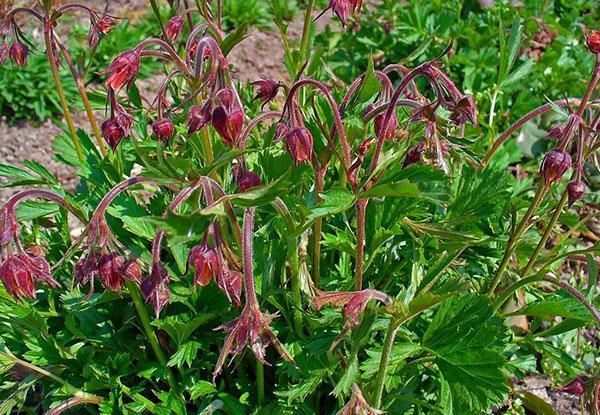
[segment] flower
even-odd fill
[[[142,282],[140,287],[146,302],[152,305],[156,316],[158,318],[161,310],[170,300],[170,294],[168,285],[169,279],[167,270],[160,263],[155,263],[149,276],[144,280]]]
[[[88,45],[90,49],[92,49],[97,46],[99,42],[101,37],[107,35],[113,28],[115,24],[115,20],[109,16],[103,16],[102,18],[98,18],[98,16],[92,16],[92,22],[88,36]]]
[[[407,167],[412,164],[417,163],[420,159],[425,150],[425,142],[421,141],[412,147],[408,150],[402,167]]]
[[[558,392],[568,393],[577,396],[581,396],[585,395],[586,391],[586,384],[589,380],[588,376],[583,375],[579,375],[565,386],[558,389]]]
[[[103,16],[102,18],[98,20],[94,26],[96,30],[100,33],[104,35],[106,35],[112,30],[115,25],[115,20],[110,16]]]
[[[580,180],[572,180],[567,184],[568,200],[568,206],[570,207],[578,200],[582,198],[586,191],[586,187],[584,183]]]
[[[287,149],[294,162],[298,166],[303,162],[309,160],[312,154],[313,148],[313,138],[309,130],[303,127],[297,127],[290,130],[285,136],[285,141]]]
[[[18,40],[15,40],[10,47],[9,51],[9,55],[15,64],[21,67],[25,67],[27,63],[27,59],[29,51],[26,45]]]
[[[335,415],[378,415],[383,414],[383,412],[372,408],[365,399],[363,394],[361,390],[355,382],[352,386],[352,395],[350,401]]]
[[[251,85],[258,87],[258,90],[254,100],[261,99],[263,108],[264,106],[275,98],[278,92],[281,87],[281,84],[275,81],[266,79],[262,79],[257,81],[252,82]]]
[[[234,145],[241,133],[244,121],[244,113],[236,93],[231,89],[223,89],[217,93],[216,98],[218,104],[214,110],[212,116],[212,123],[214,128],[228,145]]]
[[[203,107],[197,106],[192,106],[188,113],[187,128],[188,126],[188,135],[192,134],[200,130],[210,122],[212,118],[211,107],[210,102],[207,102]]]
[[[384,123],[386,117],[386,113],[384,112],[378,115],[377,115],[374,121],[375,131],[377,138],[380,139],[386,129],[386,125]],[[384,140],[392,141],[396,133],[397,123],[398,125],[398,120],[395,112],[390,119],[387,127],[387,131]]]
[[[255,173],[250,171],[245,171],[240,174],[239,179],[236,179],[237,187],[240,192],[244,192],[252,188],[257,187],[261,185],[261,180],[259,176]]]
[[[102,135],[105,140],[114,152],[125,135],[125,132],[116,119],[110,119],[103,122],[101,126]]]
[[[99,74],[108,74],[106,85],[116,91],[120,90],[123,86],[127,85],[127,89],[131,86],[139,71],[141,66],[140,53],[136,50],[131,50],[120,53],[106,69]]]
[[[317,309],[321,309],[325,305],[329,304],[335,307],[343,307],[342,314],[347,321],[344,326],[340,335],[332,345],[330,350],[334,349],[339,343],[350,329],[359,325],[360,323],[359,317],[364,311],[370,300],[375,299],[387,305],[392,304],[392,299],[384,293],[379,291],[368,289],[352,292],[327,292],[319,291],[313,299]]]
[[[181,34],[184,23],[185,22],[183,16],[179,15],[176,15],[169,20],[165,26],[165,33],[168,38],[173,42],[177,40]]]
[[[477,110],[475,102],[473,97],[469,95],[465,95],[455,104],[452,115],[450,116],[450,120],[454,122],[455,124],[460,126],[465,125],[468,121],[476,127],[478,123],[477,118]]]
[[[270,324],[276,315],[266,314],[261,313],[257,306],[252,304],[247,304],[244,308],[239,318],[216,329],[228,332],[224,345],[219,357],[213,373],[214,378],[220,374],[227,358],[230,354],[233,358],[244,351],[246,347],[249,347],[260,362],[265,362],[266,350],[266,346],[270,343],[274,346],[283,359],[289,362],[293,362],[293,360],[283,345],[277,338],[271,329]]]
[[[163,118],[154,122],[152,126],[153,131],[155,136],[160,140],[166,144],[168,144],[170,140],[173,136],[175,132],[173,122],[168,118]]]
[[[35,299],[35,286],[33,276],[30,269],[23,260],[9,252],[8,256],[2,264],[0,264],[0,281],[2,281],[8,293],[16,299],[20,300],[24,297]]]
[[[600,31],[596,30],[594,30],[587,34],[586,35],[586,39],[587,45],[589,49],[592,53],[599,54],[600,54]]]
[[[105,253],[100,257],[97,265],[99,278],[103,285],[108,289],[113,291],[120,292],[125,280],[124,268],[125,266],[125,259],[117,253]]]
[[[190,266],[194,266],[194,284],[198,284],[203,287],[209,285],[211,280],[214,278],[219,270],[218,261],[216,253],[206,242],[202,242],[201,244],[191,249],[188,256],[186,274],[189,270]]]
[[[360,12],[362,5],[362,0],[330,0],[328,7],[325,11],[331,9],[334,13],[340,20],[345,28],[347,24],[347,20],[351,13]]]
[[[555,148],[546,154],[542,163],[540,172],[547,185],[548,184],[559,182],[564,174],[572,164],[571,157],[565,150],[559,148]]]

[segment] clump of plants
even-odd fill
[[[583,169],[597,154],[599,113],[594,93],[600,77],[600,32],[590,31],[585,40],[597,63],[583,96],[546,104],[520,119],[483,154],[470,150],[478,137],[478,113],[475,101],[445,71],[452,45],[414,68],[394,63],[379,70],[366,55],[367,70],[346,87],[304,75],[318,59],[310,48],[314,1],[309,1],[301,39],[290,39],[280,24],[290,81],[261,79],[248,86],[235,83],[228,54],[245,35],[241,30],[225,33],[222,1],[170,1],[174,13],[157,36],[119,53],[103,72],[107,107],[102,123],[88,110],[93,142],[86,131],[72,128],[54,142],[59,160],[76,168],[82,183],[70,193],[42,166],[28,162],[23,168],[2,165],[0,171],[9,186],[27,186],[0,208],[0,281],[0,372],[3,378],[1,413],[20,411],[56,414],[86,410],[97,413],[209,414],[282,413],[335,414],[422,413],[473,414],[548,409],[549,404],[514,386],[516,379],[537,371],[537,364],[554,371],[562,392],[578,395],[586,409],[600,414],[597,359],[579,361],[561,352],[551,341],[600,323],[597,301],[595,245],[587,246],[575,234],[585,222],[572,223],[555,235],[566,207],[581,206],[586,194]],[[38,8],[3,9],[3,53],[25,66],[28,47],[14,15],[27,13],[42,24],[50,66],[60,95],[59,57],[70,65],[68,50],[56,38],[57,21],[71,9],[90,15],[90,52],[118,20],[81,4],[42,2]],[[499,148],[529,120],[551,110],[570,112],[547,135],[555,144],[535,176],[522,184],[494,159]],[[143,64],[159,60],[166,73],[154,97],[142,96],[134,84]],[[360,0],[330,0],[328,7],[344,24],[363,10]],[[587,286],[571,283],[560,268],[566,259],[582,259],[588,274]],[[511,326],[510,317],[531,316],[526,325]],[[69,109],[63,97],[62,107],[69,126]],[[82,75],[73,65],[71,72],[78,81]],[[85,85],[79,91],[87,109]]]

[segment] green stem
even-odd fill
[[[518,240],[527,227],[529,220],[535,211],[535,210],[543,198],[548,188],[544,181],[541,181],[534,197],[527,211],[516,230],[514,231],[509,240],[501,263],[497,271],[488,291],[488,296],[493,295],[505,271],[509,261],[516,247]]]
[[[358,291],[362,290],[363,283],[364,257],[364,253],[366,234],[365,235],[366,217],[366,210],[368,202],[368,198],[364,200],[359,200],[356,205],[357,213],[357,223],[356,227],[357,247],[355,270],[356,276],[355,290]]]
[[[556,224],[564,206],[568,200],[568,191],[565,189],[557,207],[556,208],[552,217],[543,234],[541,239],[535,249],[535,250],[521,274],[521,278],[525,278],[533,266],[539,255],[543,249],[553,229]]]
[[[301,311],[302,307],[301,298],[301,289],[299,267],[298,244],[298,239],[295,237],[290,237],[287,242],[288,248],[288,254],[291,272],[292,297],[294,306],[294,319],[295,329],[299,336],[302,332],[302,316]]]
[[[56,85],[57,91],[65,119],[78,157],[81,162],[83,162],[85,158],[81,144],[76,132],[73,121],[66,98],[55,60],[55,57],[50,36],[51,32],[45,29],[44,33],[46,48],[51,71]]]
[[[312,15],[314,7],[315,0],[309,0],[308,3],[306,12],[305,16],[300,48],[300,55],[302,60],[306,59],[307,49],[308,45],[308,41],[310,30],[310,25],[312,21]],[[302,64],[302,62],[299,63]]]
[[[257,396],[258,406],[261,407],[263,406],[265,399],[265,393],[264,370],[264,364],[258,360],[257,361],[256,373],[257,379]]]
[[[534,275],[529,277],[521,279],[517,281],[508,287],[495,301],[493,305],[494,312],[497,312],[502,306],[513,294],[515,292],[522,287],[531,283],[543,280],[543,275]]]
[[[375,398],[375,407],[380,409],[382,402],[383,392],[385,384],[385,379],[387,375],[387,371],[392,349],[397,332],[401,324],[393,319],[390,319],[389,325],[386,333],[377,376]]]
[[[87,115],[94,134],[100,149],[101,155],[104,157],[106,157],[108,153],[99,127],[89,100],[85,86],[82,79],[78,79],[76,82]]]
[[[175,378],[171,370],[167,366],[167,359],[158,341],[158,339],[150,323],[150,318],[138,287],[133,281],[126,280],[126,287],[134,303],[147,338],[161,366],[167,368],[168,374],[168,383],[172,389],[176,389],[176,385]]]

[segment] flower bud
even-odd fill
[[[176,15],[169,20],[165,26],[165,33],[168,38],[173,42],[177,40],[181,34],[183,28],[184,22],[184,18],[180,15]]]
[[[288,132],[285,139],[287,149],[294,162],[297,166],[303,162],[309,160],[312,154],[313,148],[313,138],[309,130],[303,127],[296,127]]]
[[[392,141],[394,139],[398,123],[397,115],[394,112],[391,118],[390,118],[386,134],[383,140]],[[374,121],[375,131],[377,138],[380,139],[386,129],[384,124],[386,116],[386,112],[382,112],[381,114],[377,115]]]
[[[125,135],[125,132],[116,119],[109,119],[104,122],[101,127],[102,135],[107,143],[114,152]]]
[[[561,180],[562,177],[571,165],[571,156],[565,151],[559,148],[553,148],[545,157],[542,163],[540,173],[547,184],[555,183]]]
[[[213,112],[212,119],[213,126],[225,142],[229,145],[234,145],[242,131],[244,120],[244,113],[236,94],[232,89],[223,89],[217,93],[217,97],[218,105]]]
[[[424,152],[425,148],[425,143],[421,141],[412,147],[408,150],[404,161],[403,166],[405,168],[421,160],[421,157]]]
[[[586,34],[586,39],[587,45],[589,49],[592,53],[599,54],[600,54],[600,31],[596,30],[594,30],[589,33],[590,34]]]
[[[125,84],[129,88],[135,79],[141,67],[140,55],[137,50],[129,50],[119,54],[113,61],[101,74],[108,74],[106,85],[116,91],[121,89]]]
[[[250,84],[259,88],[254,99],[255,100],[260,99],[262,102],[262,106],[273,100],[276,96],[280,88],[281,88],[281,84],[275,81],[266,79],[255,81]]]
[[[188,135],[192,134],[200,130],[206,126],[210,122],[212,118],[211,113],[211,107],[209,102],[202,107],[198,106],[192,106],[189,111],[188,116],[187,124],[188,130]]]
[[[32,274],[29,268],[25,262],[11,253],[9,253],[6,259],[0,266],[0,280],[4,285],[8,293],[16,299],[21,300],[24,296],[31,299],[35,298],[35,287]]]
[[[589,379],[583,375],[579,375],[564,387],[558,389],[558,392],[562,392],[577,396],[581,396],[585,395],[586,391],[586,384]]]
[[[453,112],[450,118],[455,124],[460,126],[464,125],[468,122],[476,126],[478,124],[477,119],[477,110],[474,99],[471,95],[465,95],[458,101],[454,107]]]
[[[249,171],[245,171],[240,174],[240,178],[236,180],[237,186],[240,192],[244,192],[250,189],[261,185],[261,180],[259,176],[253,172]]]
[[[175,132],[173,122],[168,118],[163,118],[154,122],[152,126],[153,131],[155,136],[160,140],[166,144],[168,144],[170,140],[173,136]]]
[[[9,53],[11,58],[15,64],[21,67],[25,67],[27,63],[27,59],[29,52],[27,46],[18,40],[15,40],[10,47]]]
[[[161,310],[170,300],[170,293],[168,284],[169,280],[168,271],[160,264],[154,264],[150,275],[141,283],[140,288],[146,302],[152,305],[156,316],[158,318]]]
[[[586,189],[585,184],[580,180],[573,180],[568,183],[567,187],[568,197],[568,206],[570,207],[577,201],[582,198],[585,193]]]

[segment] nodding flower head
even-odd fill
[[[398,120],[395,112],[390,119],[386,129],[386,125],[384,125],[386,115],[385,111],[375,117],[374,124],[375,128],[375,132],[378,139],[380,139],[386,130],[385,136],[383,139],[389,141],[393,141],[396,134],[397,124],[398,126]]]
[[[15,64],[21,67],[25,67],[27,63],[27,59],[29,51],[26,45],[17,39],[12,44],[9,50],[9,54],[11,58]]]
[[[284,137],[287,149],[292,159],[297,166],[305,161],[310,160],[313,149],[313,138],[309,130],[303,127],[295,127],[288,132]]]
[[[2,264],[0,264],[0,280],[4,285],[8,293],[16,299],[20,301],[23,297],[32,299],[35,298],[35,286],[32,272],[27,264],[23,260],[9,252],[8,256]]]
[[[586,385],[589,381],[588,377],[584,375],[580,375],[563,387],[558,389],[558,392],[562,392],[577,396],[582,396],[586,394]]]
[[[244,112],[236,93],[231,89],[227,88],[218,92],[216,96],[217,105],[212,114],[212,123],[214,128],[228,145],[234,145],[242,131],[244,120]]]
[[[343,307],[342,315],[347,320],[340,335],[332,345],[330,349],[334,349],[341,341],[347,332],[354,327],[360,324],[360,316],[366,308],[370,300],[377,300],[387,305],[391,304],[392,300],[389,296],[382,292],[369,289],[355,292],[320,292],[312,299],[318,309],[328,304],[337,307]]]
[[[217,255],[214,249],[209,246],[205,241],[191,249],[188,256],[186,273],[192,265],[194,268],[194,284],[197,284],[203,287],[210,284],[211,280],[215,279],[216,275],[219,271],[219,267]]]
[[[129,50],[119,54],[113,61],[101,74],[108,74],[106,85],[116,91],[120,90],[125,85],[129,88],[134,81],[140,69],[141,65],[140,55],[137,50]]]
[[[113,28],[115,24],[115,20],[109,16],[104,16],[101,18],[94,16],[92,18],[92,22],[88,36],[88,45],[90,49],[92,49],[97,46],[102,36],[107,35]]]
[[[208,102],[202,106],[193,106],[189,109],[187,123],[188,131],[188,135],[192,134],[200,130],[206,126],[210,122],[212,118],[212,114],[210,102]]]
[[[0,209],[0,246],[5,245],[14,240],[18,235],[19,227],[14,209],[5,206]]]
[[[114,152],[124,137],[126,133],[115,118],[104,121],[101,127],[102,135],[105,140]]]
[[[250,189],[261,185],[261,180],[259,176],[255,173],[251,171],[244,171],[236,181],[239,192],[245,192]]]
[[[140,266],[134,261],[127,262],[124,257],[116,253],[105,253],[100,256],[97,265],[99,278],[102,284],[108,289],[113,291],[120,292],[123,285],[126,279],[130,279],[139,282],[140,276],[138,272]]]
[[[455,124],[460,126],[464,125],[468,122],[475,126],[479,125],[478,124],[477,117],[477,110],[475,102],[473,97],[469,95],[466,95],[461,98],[457,102],[454,107],[453,112],[450,118]]]
[[[586,34],[586,42],[588,47],[591,52],[596,54],[600,54],[600,31],[596,30],[592,30],[590,33]]]
[[[104,16],[98,20],[94,26],[98,32],[104,35],[106,35],[112,30],[115,25],[115,19],[109,16]]]
[[[570,167],[572,163],[571,156],[564,150],[559,148],[555,148],[546,154],[542,163],[540,172],[547,185],[548,184],[555,183],[560,181],[565,173]]]
[[[350,401],[335,415],[380,415],[384,413],[384,412],[372,408],[366,400],[361,390],[358,385],[354,383],[352,386],[352,395]]]
[[[404,168],[409,166],[420,161],[423,154],[425,150],[425,142],[421,141],[407,151],[407,153],[403,165]]]
[[[168,144],[173,136],[175,131],[173,123],[169,118],[163,118],[158,120],[153,123],[152,128],[154,135],[160,140],[166,144]]]
[[[170,300],[169,279],[168,271],[159,263],[155,263],[149,276],[144,280],[142,282],[140,286],[141,290],[146,302],[152,305],[157,319],[160,314],[160,312]]]
[[[568,197],[568,206],[571,207],[574,203],[582,198],[586,191],[586,187],[584,183],[580,180],[573,180],[568,183],[567,187]]]
[[[264,79],[260,79],[262,80],[255,81],[250,84],[258,88],[256,95],[254,98],[254,101],[260,99],[263,107],[275,98],[278,92],[281,87],[280,83],[272,80]]]
[[[180,15],[176,15],[169,20],[165,26],[165,33],[168,38],[173,42],[177,40],[181,34],[183,28],[184,22],[184,17]]]
[[[362,0],[330,0],[328,6],[340,20],[345,28],[348,18],[352,13],[359,12],[362,6]]]

